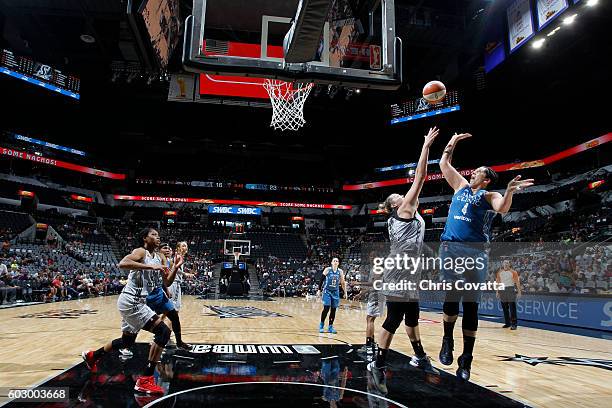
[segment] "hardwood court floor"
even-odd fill
[[[533,406],[552,407],[608,407],[612,398],[612,370],[593,366],[542,363],[531,365],[524,361],[503,361],[505,356],[547,357],[553,361],[561,357],[612,360],[612,341],[524,327],[516,331],[502,329],[500,324],[480,320],[471,381]],[[95,348],[107,341],[120,336],[120,316],[116,309],[116,296],[0,310],[0,319],[3,323],[0,333],[0,387],[23,387],[37,384],[80,362],[80,351]],[[181,315],[184,338],[191,343],[234,344],[363,344],[365,339],[365,304],[344,301],[337,313],[335,326],[338,331],[336,335],[317,333],[321,307],[319,300],[291,299],[280,299],[273,301],[200,300],[185,295]],[[425,349],[432,357],[436,367],[453,374],[456,369],[456,362],[450,367],[443,367],[437,360],[442,331],[441,314],[422,311],[421,334]],[[281,317],[221,318],[205,305],[224,307],[252,307],[289,316]],[[392,349],[408,354],[412,353],[410,342],[400,327],[392,345]],[[461,353],[460,318],[455,331],[455,358]],[[136,341],[147,342],[153,338],[151,334],[143,332]],[[376,326],[378,332],[383,319],[377,319]]]

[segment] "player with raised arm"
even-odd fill
[[[127,283],[118,298],[117,306],[122,318],[122,337],[113,340],[97,350],[84,352],[82,356],[90,370],[95,371],[97,362],[102,356],[115,350],[129,348],[133,345],[140,330],[145,330],[155,334],[149,350],[148,361],[143,375],[138,377],[134,387],[136,391],[152,394],[163,394],[163,389],[156,384],[153,376],[156,365],[165,346],[170,338],[170,330],[160,317],[146,303],[147,295],[162,285],[168,272],[167,267],[160,256],[156,251],[160,244],[159,232],[152,228],[144,228],[138,235],[142,243],[142,247],[137,248],[123,258],[119,264],[120,269],[129,269],[130,271]],[[175,265],[182,265],[182,258],[178,255],[175,261]]]
[[[393,258],[397,255],[411,255],[418,258],[421,254],[425,231],[425,222],[418,212],[419,201],[418,199],[427,175],[427,165],[430,147],[440,132],[437,128],[433,126],[425,136],[413,183],[406,195],[392,194],[385,200],[384,207],[390,216],[387,222],[390,244],[390,252],[387,259]],[[378,353],[375,360],[368,364],[367,369],[372,373],[375,382],[381,391],[386,393],[385,375],[386,371],[386,359],[394,334],[404,320],[406,332],[411,342],[415,354],[410,364],[433,374],[439,373],[432,365],[422,346],[418,324],[419,314],[418,292],[410,290],[397,290],[383,288],[381,292],[386,297],[387,316],[383,324],[378,346]],[[385,268],[382,277],[383,284],[394,284],[409,280],[418,280],[418,271],[395,268]]]
[[[347,289],[343,271],[339,267],[340,260],[335,256],[331,263],[331,267],[326,267],[322,274],[317,295],[322,297],[323,307],[319,329],[320,334],[324,332],[324,323],[328,313],[329,313],[328,333],[336,334],[337,332],[333,326],[337,308],[340,302],[340,285],[342,288],[346,300],[347,296]]]
[[[473,171],[468,182],[451,164],[454,151],[458,142],[472,136],[467,133],[454,135],[445,148],[439,164],[444,177],[454,192],[449,209],[446,223],[441,239],[440,257],[444,266],[449,265],[444,259],[474,259],[476,267],[470,270],[460,271],[455,267],[442,267],[442,275],[445,280],[455,283],[461,281],[476,283],[484,282],[486,276],[488,256],[485,246],[490,240],[489,233],[490,225],[496,213],[506,214],[512,205],[513,194],[517,191],[533,185],[533,179],[522,180],[520,175],[510,181],[504,195],[486,189],[498,180],[497,174],[489,167],[480,167]],[[449,365],[453,363],[453,329],[459,313],[459,300],[463,306],[462,328],[463,332],[463,353],[458,359],[457,376],[465,380],[469,380],[475,340],[478,324],[478,304],[480,300],[480,291],[458,291],[455,285],[452,290],[446,291],[443,309],[444,333],[439,359],[442,364]]]

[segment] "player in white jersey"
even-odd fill
[[[353,300],[359,300],[364,297],[367,299],[366,308],[366,344],[358,351],[366,353],[367,361],[372,361],[376,350],[375,335],[375,324],[376,318],[382,316],[385,306],[385,298],[379,291],[373,290],[372,283],[376,276],[372,270],[372,262],[378,251],[372,251],[369,255],[367,262],[367,272],[363,271],[364,282],[361,286],[361,291]]]
[[[406,255],[420,258],[424,238],[425,224],[423,218],[418,214],[419,195],[426,178],[429,149],[440,131],[434,126],[429,131],[424,140],[413,183],[406,195],[392,194],[385,201],[384,208],[391,216],[387,221],[390,243],[390,253],[385,261],[392,259],[397,255]],[[386,370],[386,358],[395,332],[404,319],[405,329],[416,355],[411,359],[411,364],[433,374],[439,373],[432,365],[422,346],[418,324],[419,315],[418,292],[409,290],[396,290],[393,285],[386,287],[381,285],[381,292],[386,297],[387,316],[382,326],[376,360],[368,364],[367,368],[372,374],[375,382],[381,392],[387,392],[385,380]],[[401,268],[397,265],[392,268],[385,267],[381,277],[375,277],[375,284],[397,284],[406,280],[413,281],[420,275],[415,271]]]
[[[133,345],[140,330],[145,330],[154,334],[154,340],[150,347],[147,365],[143,376],[138,376],[134,390],[151,394],[163,394],[163,389],[155,384],[154,371],[163,349],[170,337],[171,331],[162,320],[146,303],[146,297],[167,280],[166,276],[172,277],[183,262],[180,256],[176,256],[174,268],[169,271],[162,258],[156,251],[160,243],[159,233],[154,228],[146,228],[141,230],[138,236],[143,246],[135,249],[121,260],[118,267],[131,270],[128,280],[119,297],[117,303],[118,309],[122,317],[122,337],[113,340],[97,350],[84,352],[82,356],[88,366],[92,371],[96,370],[97,361],[105,354],[124,348],[129,348]]]

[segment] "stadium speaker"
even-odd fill
[[[38,197],[36,196],[32,197],[22,196],[20,202],[20,209],[27,213],[33,213],[36,211],[38,204]]]

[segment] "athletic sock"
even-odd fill
[[[378,351],[378,353],[376,361],[376,367],[381,368],[386,366],[386,358],[388,353],[388,349],[384,349],[380,348]]]
[[[467,355],[471,356],[473,353],[474,346],[475,342],[475,337],[472,337],[464,335],[463,338],[464,347],[463,350],[463,355]]]
[[[426,356],[426,353],[425,353],[420,340],[416,340],[418,341],[411,341],[412,346],[414,351],[417,358],[422,358]]]
[[[152,376],[154,373],[156,365],[156,362],[148,361],[147,364],[145,371],[145,376]]]
[[[455,324],[455,321],[451,322],[444,321],[443,323],[444,327],[444,336],[446,337],[453,338],[453,332]]]

